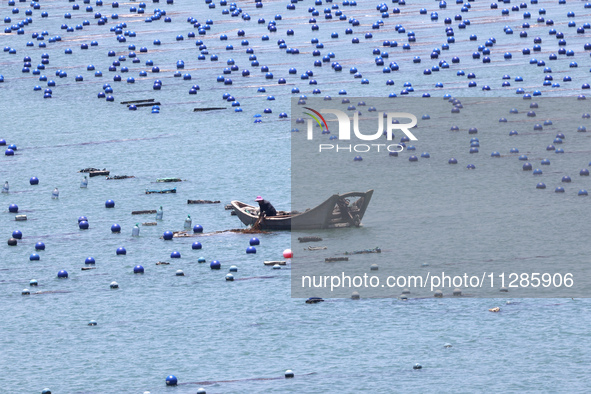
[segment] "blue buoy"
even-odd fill
[[[181,258],[181,256],[180,252],[177,251],[173,251],[170,256],[172,258]]]
[[[458,162],[456,158],[451,158],[448,160],[448,164],[457,164]]]
[[[166,379],[166,385],[169,386],[176,386],[178,382],[177,378],[173,375],[168,375]],[[142,269],[143,271],[143,268]]]
[[[12,236],[13,238],[18,239],[22,239],[22,232],[19,230],[15,230],[14,232],[13,230]]]
[[[556,187],[555,192],[558,193],[564,193],[565,191],[565,189],[564,188],[559,186],[560,187]]]
[[[199,242],[194,242],[192,245],[192,249],[195,250],[197,250],[202,249],[202,244]]]
[[[95,263],[95,259],[92,257],[87,257],[85,260],[85,264],[90,265],[94,265]]]
[[[210,263],[210,268],[214,270],[219,270],[221,267],[221,263],[219,261],[215,260]]]
[[[89,228],[89,222],[85,220],[78,222],[78,224],[80,229],[85,230]]]
[[[105,203],[105,207],[108,208],[114,208],[115,206],[115,202],[112,200],[107,200]]]
[[[202,233],[203,231],[203,227],[200,225],[197,225],[193,226],[193,232],[196,233]]]
[[[29,258],[30,261],[36,261],[40,260],[40,258],[39,254],[35,253],[32,253]]]
[[[133,270],[134,274],[143,274],[144,272],[144,267],[140,265],[136,265]]]
[[[39,183],[39,179],[36,177],[31,177],[29,181],[30,183],[30,185],[38,185]]]
[[[163,239],[166,240],[172,240],[173,238],[173,232],[169,231],[165,231],[163,235]]]
[[[522,166],[523,171],[531,171],[532,169],[533,168],[531,163],[527,162]]]
[[[57,275],[58,278],[63,279],[68,278],[68,272],[65,270],[60,270]]]
[[[546,185],[543,183],[541,182],[537,184],[536,187],[538,189],[546,189]]]
[[[126,249],[123,247],[119,247],[116,251],[116,255],[126,255]]]
[[[120,233],[121,231],[121,226],[118,224],[113,224],[111,227],[111,231],[114,233]]]
[[[9,207],[9,212],[12,213],[18,213],[18,209],[19,209],[17,205],[15,204],[10,204]]]
[[[581,175],[579,176],[589,176],[590,173],[588,169],[581,169],[579,174]]]
[[[533,175],[542,175],[543,173],[541,169],[536,169],[533,171]]]
[[[585,189],[581,189],[578,193],[579,196],[587,196],[588,194],[588,193]]]
[[[260,244],[260,242],[258,238],[254,237],[252,238],[251,238],[249,242],[251,246],[256,246]]]
[[[254,246],[250,246],[246,249],[246,253],[249,254],[256,254],[256,248]]]
[[[45,244],[42,242],[37,242],[35,245],[35,249],[39,251],[41,250],[45,250]]]
[[[354,159],[354,161],[361,161],[363,160],[361,156],[355,156]]]

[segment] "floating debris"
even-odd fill
[[[223,107],[211,107],[209,108],[194,108],[193,112],[201,112],[208,111],[219,110],[223,110],[227,108]]]
[[[89,172],[89,177],[104,176],[108,176],[110,173],[110,171],[102,170],[100,171],[93,171]]]
[[[218,200],[213,201],[211,200],[187,200],[187,204],[217,204],[221,202]]]
[[[157,265],[170,265],[170,263],[168,262],[164,262],[160,261],[155,264]]]
[[[380,253],[381,253],[381,249],[378,247],[372,249],[358,250],[360,251],[346,252],[344,253],[345,255],[358,254]]]
[[[300,243],[311,242],[319,242],[323,240],[321,237],[313,236],[309,236],[307,237],[299,237],[298,239]]]
[[[272,266],[277,264],[278,265],[286,265],[286,261],[264,261],[264,265],[268,266]]]
[[[155,101],[155,99],[144,99],[140,100],[136,100],[126,101],[120,102],[120,104],[128,105],[129,104],[134,104],[147,103],[151,103]]]
[[[227,233],[248,234],[268,234],[268,232],[260,230],[256,230],[249,228],[245,229],[232,229],[217,231],[209,233],[198,233],[186,231],[177,231],[173,232],[173,237],[176,238],[197,237],[214,235]]]
[[[316,246],[318,247],[309,246],[309,247],[304,249],[304,250],[315,251],[321,250],[325,250],[328,248],[325,246]]]
[[[15,218],[16,221],[26,221],[27,219],[27,215],[23,214],[21,215],[16,215]]]
[[[324,300],[322,298],[318,297],[310,297],[304,302],[307,304],[314,304],[322,302],[324,302]]]
[[[140,210],[138,211],[132,211],[132,215],[150,214],[154,214],[158,211],[154,210]]]
[[[96,269],[96,267],[82,267],[81,270],[84,271]]]
[[[131,107],[132,106],[137,109],[137,108],[142,107],[149,107],[157,105],[161,105],[161,103],[159,102],[148,102],[150,103],[132,104],[128,104],[127,107]]]
[[[327,257],[329,258],[325,258],[325,262],[332,262],[345,261],[349,261],[349,258],[347,257]]]
[[[500,308],[499,307],[496,307],[489,309],[489,312],[500,312]]]
[[[145,194],[161,194],[176,193],[176,188],[174,188],[172,189],[154,190],[146,189]]]
[[[114,176],[107,176],[106,179],[109,180],[119,180],[126,179],[135,178],[135,176],[119,175],[116,175]]]
[[[162,183],[165,182],[182,182],[182,179],[178,178],[158,178],[157,181],[158,182]]]
[[[106,169],[101,169],[89,167],[78,171],[80,173],[87,173],[101,171],[106,171]]]
[[[146,222],[142,223],[142,226],[156,226],[157,224],[157,222]]]

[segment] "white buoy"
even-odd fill
[[[453,346],[449,343],[445,343],[444,346],[444,348],[450,348]]]
[[[119,287],[117,282],[116,281],[112,281],[114,282],[111,282],[110,287],[112,289],[118,289]]]
[[[353,291],[355,292],[352,292],[351,299],[355,300],[359,300],[360,299],[360,295],[357,291]]]
[[[192,227],[192,221],[190,216],[189,214],[185,220],[184,225],[184,229],[186,230],[190,230]]]
[[[233,265],[229,268],[229,272],[237,272],[238,270],[238,268],[234,265]]]
[[[179,270],[176,271],[176,276],[184,276],[184,272],[183,271],[179,269]]]
[[[2,188],[2,193],[8,193],[9,191],[9,186],[8,181],[5,181],[5,183],[3,187]]]
[[[80,184],[80,188],[87,188],[88,184],[88,180],[86,176],[84,176],[84,177]]]
[[[440,298],[443,297],[443,292],[440,290],[436,290],[434,293],[434,297]]]
[[[377,264],[373,264],[370,266],[370,270],[374,271],[378,270],[378,266]]]
[[[29,289],[26,288],[22,290],[22,295],[30,295],[30,293]]]
[[[453,291],[453,295],[456,296],[461,296],[462,294],[462,290],[458,288],[455,288]]]
[[[285,378],[293,378],[294,376],[294,372],[291,370],[286,370],[285,373]]]
[[[276,265],[273,265],[272,269],[277,270],[281,269],[281,266],[278,264],[274,264]]]
[[[234,281],[234,277],[231,273],[227,273],[229,274],[226,274],[225,279],[227,281]]]
[[[156,214],[156,220],[163,220],[163,209],[161,205]]]
[[[206,394],[206,390],[203,388],[199,388],[196,393],[199,394]]]
[[[58,199],[59,197],[59,191],[57,187],[52,191],[52,199]]]
[[[140,224],[136,223],[132,230],[132,236],[136,237],[139,236],[140,230],[139,225]]]
[[[408,294],[412,293],[410,291],[410,289],[406,288],[404,290],[403,288],[402,294]]]

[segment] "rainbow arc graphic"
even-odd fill
[[[303,107],[306,109],[312,112],[314,114],[306,112],[303,113],[311,117],[316,121],[323,131],[328,131],[328,126],[326,121],[322,115],[317,111],[313,109],[308,107]]]

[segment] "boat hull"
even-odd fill
[[[341,195],[335,194],[316,207],[301,213],[279,212],[277,216],[265,217],[261,222],[261,229],[266,230],[297,230],[320,229],[351,227],[360,226],[363,217],[373,194],[373,189],[366,192],[352,192]],[[258,218],[258,208],[236,200],[231,202],[233,208],[236,215],[244,224],[250,226],[254,225]]]

